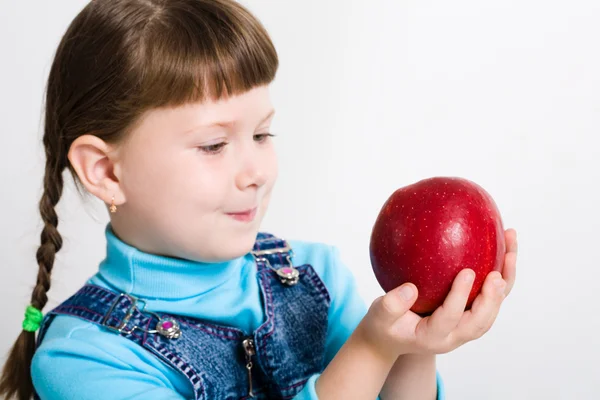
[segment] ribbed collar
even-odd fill
[[[141,298],[181,299],[199,295],[211,291],[230,279],[239,278],[243,263],[251,260],[251,254],[227,262],[217,263],[205,263],[151,254],[143,252],[119,239],[112,230],[109,223],[104,231],[107,241],[107,249],[106,258],[100,263],[98,275],[111,285],[122,291]]]

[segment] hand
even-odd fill
[[[454,280],[451,290],[441,306],[431,315],[423,318],[409,310],[417,299],[417,287],[411,283],[406,283],[375,300],[357,328],[357,334],[376,352],[383,358],[396,358],[402,354],[441,354],[449,352],[466,343],[480,337],[490,329],[498,314],[502,302],[512,289],[516,275],[517,242],[515,229],[505,230],[506,251],[502,273],[495,271],[488,273],[480,294],[475,298],[470,310],[464,311],[472,287],[474,272],[469,269],[462,270]]]

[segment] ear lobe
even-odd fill
[[[113,148],[99,138],[93,135],[88,134],[79,137],[73,142],[69,150],[68,158],[84,187],[91,193],[107,204],[111,203],[114,195],[114,204],[119,205],[125,203],[125,198],[121,188],[120,183],[114,172],[115,165],[113,160],[109,156]]]

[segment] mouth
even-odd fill
[[[239,212],[228,213],[226,214],[236,220],[243,222],[249,222],[253,221],[256,215],[257,211],[257,207],[254,208]]]

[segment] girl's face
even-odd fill
[[[134,126],[126,141],[118,150],[118,161],[115,165],[125,199],[116,214],[111,214],[113,230],[125,241],[143,251],[187,259],[212,262],[229,260],[245,254],[251,249],[266,211],[278,171],[276,155],[270,134],[270,127],[274,112],[267,86],[262,86],[238,96],[166,109],[156,109],[149,112]]]

